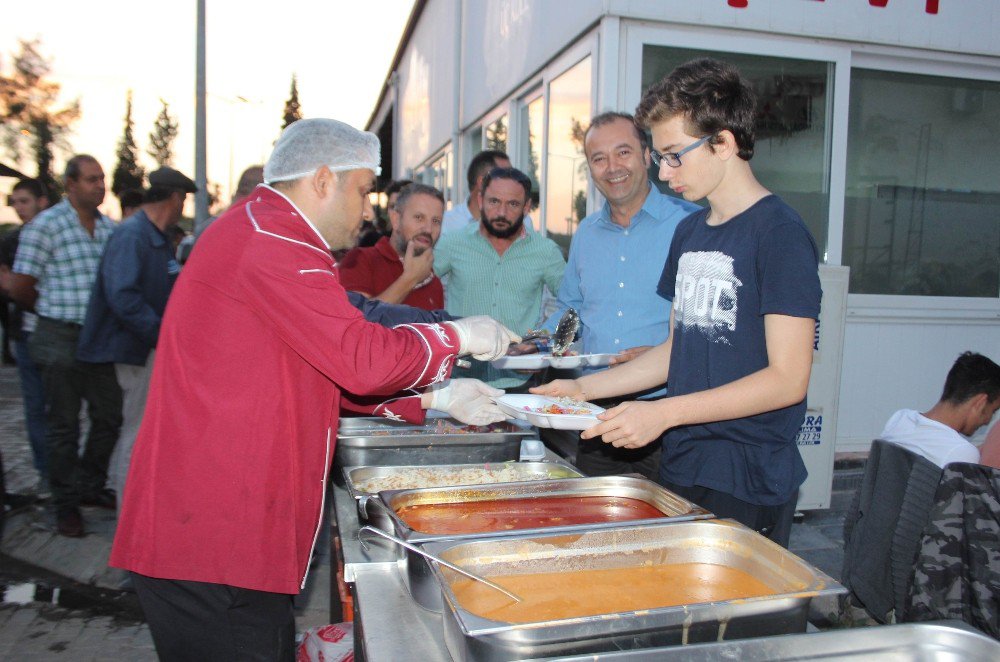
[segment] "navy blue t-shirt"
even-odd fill
[[[772,314],[818,319],[821,293],[818,272],[818,252],[815,242],[798,214],[775,195],[769,195],[721,225],[711,226],[705,222],[711,209],[700,210],[687,218],[677,228],[657,290],[659,295],[673,302],[674,326],[667,392],[668,397],[698,392],[724,385],[768,367],[763,315]],[[786,503],[805,479],[806,470],[794,441],[806,409],[805,400],[795,405],[750,417],[673,428],[664,437],[660,478],[679,485],[708,487],[757,505],[770,506]]]

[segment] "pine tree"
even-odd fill
[[[41,56],[39,40],[20,40],[20,52],[13,56],[13,70],[9,76],[0,71],[0,130],[6,150],[16,165],[22,165],[31,154],[37,167],[37,177],[51,187],[52,196],[56,197],[60,189],[53,174],[54,151],[69,153],[71,148],[66,138],[72,126],[80,116],[80,106],[78,100],[62,108],[55,108],[61,85],[45,79],[51,72],[51,63]]]
[[[284,105],[282,131],[292,123],[302,118],[301,106],[298,99],[297,78],[294,73],[291,80],[290,95]]]
[[[133,134],[134,124],[132,117],[132,91],[128,90],[123,134],[118,144],[116,154],[117,160],[112,179],[112,193],[118,197],[123,191],[142,188],[145,174],[144,168],[138,163],[137,147],[135,143]]]
[[[161,110],[154,124],[154,129],[149,135],[150,144],[147,150],[148,154],[155,160],[159,167],[172,165],[173,159],[172,143],[178,132],[178,124],[170,114],[167,102],[160,98],[162,106]]]
[[[51,200],[57,200],[62,195],[62,185],[56,178],[53,171],[53,146],[55,142],[55,135],[50,118],[43,116],[35,119],[32,123],[33,150],[37,169],[36,177],[44,186]]]

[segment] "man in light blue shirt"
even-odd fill
[[[572,240],[567,266],[558,297],[558,307],[542,327],[553,332],[562,313],[571,306],[581,315],[582,353],[618,353],[613,362],[624,362],[647,348],[665,342],[669,333],[670,305],[655,293],[675,229],[681,220],[700,207],[662,194],[649,181],[650,156],[645,134],[638,129],[631,114],[607,112],[593,118],[585,136],[585,151],[592,180],[606,200],[603,207],[583,220]],[[590,476],[638,472],[655,479],[659,471],[659,443],[634,450],[617,448],[598,440],[580,441],[575,464]],[[553,436],[549,441],[559,446],[578,440],[578,433],[569,433],[574,439],[555,439],[568,433],[545,430],[542,438]],[[639,395],[631,394],[621,401],[663,397],[665,387]]]

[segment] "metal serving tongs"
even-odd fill
[[[580,323],[579,313],[574,308],[568,308],[561,317],[554,334],[551,334],[552,342],[552,355],[558,357],[563,355],[575,339]],[[542,338],[550,335],[546,329],[531,329],[522,336],[521,342]]]
[[[414,545],[373,526],[367,525],[360,528],[358,535],[358,540],[367,552],[368,547],[362,537],[362,533],[367,532],[374,533],[426,558],[434,561],[459,573],[473,580],[484,584],[504,594],[517,602],[523,601],[520,597],[485,578],[444,560],[419,548]]]

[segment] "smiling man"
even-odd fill
[[[674,232],[681,220],[700,207],[694,204],[664,195],[649,182],[650,155],[645,135],[636,125],[630,114],[609,111],[593,118],[585,135],[584,146],[591,178],[605,199],[605,204],[582,221],[572,239],[566,271],[558,296],[558,307],[542,327],[553,333],[564,310],[574,308],[581,316],[582,353],[617,353],[622,361],[668,339],[670,306],[656,295],[656,288]],[[637,472],[655,479],[659,472],[659,443],[636,449],[618,448],[593,439],[579,441],[575,464],[589,476]],[[661,398],[666,390],[662,387],[601,402],[607,408],[625,400]],[[544,430],[544,439],[563,437],[572,445],[580,435],[573,431]],[[584,374],[595,372],[601,368],[586,368]]]
[[[347,289],[389,303],[400,303],[428,310],[441,309],[444,304],[444,292],[440,279],[433,273],[434,247],[441,233],[441,225],[444,212],[444,196],[438,189],[418,183],[412,183],[402,189],[397,197],[391,237],[382,237],[373,247],[361,247],[350,250],[338,264],[342,284]]]

